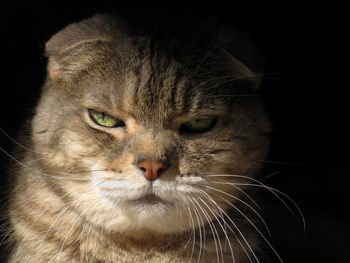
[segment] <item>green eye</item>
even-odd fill
[[[101,112],[94,110],[90,109],[89,111],[90,117],[95,123],[101,126],[111,128],[120,127],[125,125],[124,122],[110,115],[103,113],[105,112]]]
[[[200,119],[195,119],[188,122],[183,123],[181,126],[180,131],[187,133],[202,133],[207,131],[211,129],[216,123],[217,119],[213,117],[214,118]]]

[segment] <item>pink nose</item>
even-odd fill
[[[167,167],[163,162],[156,160],[142,160],[138,165],[138,166],[141,170],[145,172],[145,176],[148,180],[152,181],[157,179],[162,171],[166,169]]]

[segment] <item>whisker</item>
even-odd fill
[[[202,251],[202,241],[203,243],[202,236],[202,229],[199,219],[199,213],[196,206],[195,205],[191,200],[191,198],[189,198],[189,199],[193,205],[194,211],[197,219],[198,225],[199,234],[200,244],[199,252],[198,256],[197,263],[199,263],[201,257]]]
[[[18,146],[24,149],[34,153],[38,153],[36,152],[31,149],[30,149],[19,143],[10,136],[1,128],[0,127],[0,132],[2,133],[10,140]]]
[[[212,183],[225,184],[231,185],[233,184],[237,186],[248,186],[262,188],[266,189],[279,199],[290,212],[292,215],[296,217],[294,212],[293,211],[288,205],[278,194],[281,194],[282,195],[290,201],[295,207],[300,215],[302,221],[304,232],[306,231],[306,223],[305,218],[300,208],[293,199],[286,194],[277,189],[270,187],[269,187],[257,180],[253,178],[249,179],[259,184],[240,183],[220,182],[214,182]],[[239,177],[248,178],[250,177],[240,176],[235,175],[232,177]],[[276,192],[278,193],[277,195]]]
[[[253,93],[251,94],[232,94],[234,95],[227,94],[223,94],[208,96],[205,97],[207,98],[213,98],[228,97],[257,97],[262,95],[258,93]]]
[[[253,161],[261,163],[268,163],[282,165],[292,165],[296,166],[305,165],[305,163],[291,162],[285,162],[277,161],[265,160],[261,160],[255,159],[257,160],[253,160]]]
[[[221,207],[217,205],[217,206],[233,225],[240,235],[245,242],[248,248],[249,248],[257,262],[259,262],[258,258],[256,257],[255,253],[238,227],[233,221]],[[230,230],[234,235],[241,246],[246,254],[250,262],[254,262],[251,259],[251,258],[243,245],[240,241],[240,240],[230,226],[228,224],[228,227]],[[215,204],[217,204],[217,202],[211,198],[207,193],[206,195],[209,199],[209,200]]]
[[[44,210],[40,213],[29,227],[30,230],[35,224],[41,217],[41,216],[51,208],[56,205],[57,205],[56,201],[55,203],[51,205]],[[17,247],[16,252],[16,253],[14,257],[15,259],[14,261],[15,263],[18,255],[18,253],[23,243],[24,239],[23,238]],[[70,194],[76,190],[72,190],[65,193],[65,194],[60,197],[59,197],[57,201],[60,200],[61,200],[66,196]]]
[[[191,227],[191,222],[189,222],[189,227],[190,231],[188,240],[185,245],[184,248],[186,248],[191,240],[192,236],[193,235],[191,235],[193,231]],[[184,202],[184,198],[177,192],[177,193],[179,196],[183,201],[183,202],[180,203],[182,206],[184,210],[188,215],[190,218],[190,214],[188,212],[187,207],[185,207]],[[182,217],[182,212],[181,215]]]
[[[68,205],[67,204],[66,208],[61,211],[60,212],[56,217],[52,224],[50,226],[41,240],[39,246],[37,247],[37,251],[39,251],[44,241],[51,230],[57,222],[66,212],[70,210],[72,206],[80,201],[84,196],[89,194],[94,191],[90,191],[86,193],[80,195],[80,197],[72,202]]]
[[[227,40],[222,40],[224,41],[221,41],[215,45],[211,47],[211,49],[206,53],[198,64],[196,68],[190,76],[191,78],[197,75],[200,71],[202,66],[206,60],[212,56],[217,49],[220,49],[220,46],[224,44]]]
[[[12,228],[11,227],[9,222],[6,222],[0,225],[1,235],[0,246],[4,247],[7,249],[9,249],[11,246],[13,242],[13,239],[11,239],[11,235],[13,232]]]
[[[92,205],[97,203],[97,201],[92,204],[88,203],[86,208],[84,208],[84,209],[74,221],[66,234],[61,246],[59,253],[58,262],[59,263],[60,261],[63,250],[64,245],[69,235],[73,229],[75,225],[83,215],[86,211],[87,210],[91,208],[91,204]]]
[[[270,237],[271,237],[271,233],[265,221],[261,215],[251,206],[247,203],[241,199],[233,195],[226,193],[227,194],[232,198],[242,203],[252,210],[259,218],[263,224],[266,230]],[[222,180],[226,183],[230,185],[234,186],[236,186],[231,184],[231,183],[224,180]],[[218,183],[214,181],[214,182],[211,183]]]
[[[22,166],[43,176],[58,179],[72,180],[83,181],[90,180],[86,178],[73,178],[58,176],[47,174],[40,171],[36,169],[32,168],[21,162],[8,153],[1,147],[0,146],[0,150],[13,160]]]
[[[192,214],[190,208],[189,208],[190,206],[187,200],[187,198],[179,193],[178,193],[179,195],[188,206],[187,208],[189,213],[192,225],[193,233],[193,238],[192,249],[190,257],[189,262],[191,262],[193,256],[195,244],[195,238],[196,240],[195,236],[196,236],[195,226]]]
[[[263,212],[262,208],[256,203],[254,199],[250,196],[242,189],[235,185],[231,185],[233,186],[244,195],[259,209]],[[228,182],[226,181],[222,179],[223,181]]]
[[[92,229],[92,225],[94,224],[95,219],[99,212],[102,208],[101,206],[95,213],[90,223],[90,225],[87,233],[86,240],[86,248],[85,255],[87,262],[88,263],[89,259],[88,257],[88,253],[89,243],[88,245],[91,229]]]
[[[220,262],[219,249],[220,247],[221,254],[221,258],[223,261],[223,256],[222,249],[221,245],[220,238],[214,224],[211,220],[209,215],[208,214],[204,209],[203,211],[204,215],[206,218],[209,226],[211,230],[214,241],[216,251],[217,261],[218,263]]]
[[[265,241],[273,251],[277,257],[278,257],[279,261],[283,263],[283,261],[277,252],[271,244],[267,239],[256,226],[248,217],[235,206],[223,197],[218,197],[220,198],[236,210],[245,217],[248,221],[260,235]]]
[[[277,171],[268,175],[263,177],[264,178],[260,178],[261,181],[276,175],[277,174],[281,173],[288,170],[289,169],[284,169]]]
[[[239,80],[246,80],[251,79],[251,77],[243,76],[236,76],[230,75],[228,76],[223,76],[212,78],[208,80],[202,82],[195,86],[191,90],[190,94],[192,94],[199,90],[201,90],[201,92],[205,92],[207,93],[211,91],[212,90],[214,91],[218,87],[231,82]],[[209,98],[224,97],[244,97],[261,96],[261,94],[257,93],[253,93],[249,94],[221,94],[210,96],[207,97]],[[209,86],[204,88],[203,87],[207,85]]]
[[[210,207],[199,197],[199,199],[208,209],[213,215],[220,226],[224,234],[226,239],[228,242],[230,250],[232,257],[233,262],[235,263],[235,259],[231,243],[228,237],[224,227],[222,225],[220,221],[216,215]],[[223,217],[222,219],[225,225],[226,224],[227,224],[225,220],[224,219]],[[216,205],[218,206],[217,203]],[[218,208],[220,209],[219,206]],[[194,201],[196,201],[195,199]]]

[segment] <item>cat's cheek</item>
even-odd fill
[[[75,132],[70,132],[65,134],[61,138],[60,143],[63,147],[61,148],[65,149],[65,153],[71,158],[88,157],[92,156],[91,157],[95,156],[98,152],[98,147],[93,141],[88,139],[89,138],[82,137],[81,133]]]

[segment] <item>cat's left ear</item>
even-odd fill
[[[235,76],[239,79],[246,80],[250,82],[253,89],[255,90],[259,89],[262,80],[261,77],[265,60],[260,51],[256,46],[254,42],[250,36],[244,33],[237,31],[231,29],[223,26],[217,30],[217,34],[218,34],[216,39],[217,47],[224,55],[228,62],[229,67],[232,71]]]

